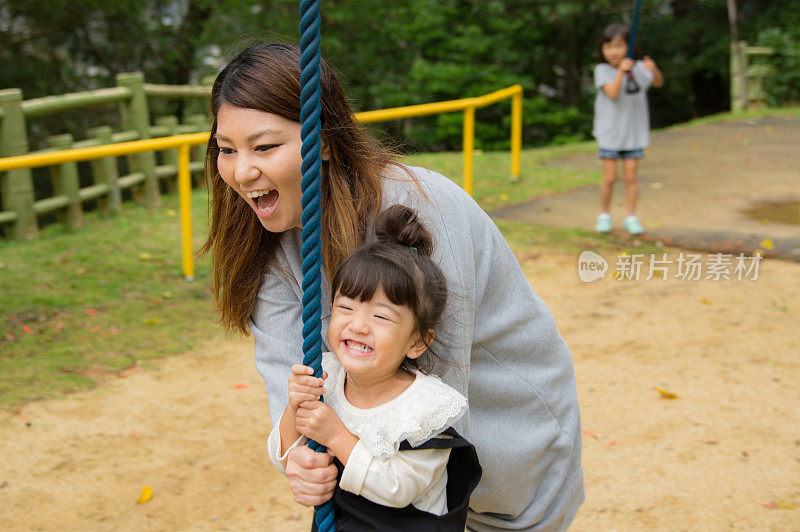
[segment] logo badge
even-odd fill
[[[595,252],[586,250],[580,254],[578,262],[578,275],[582,282],[589,283],[604,277],[608,269],[608,262],[601,256]]]

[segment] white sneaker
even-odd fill
[[[597,232],[603,233],[607,233],[611,231],[612,227],[612,219],[610,213],[600,213],[597,217],[596,221],[595,230]]]
[[[635,215],[628,215],[624,220],[624,226],[627,231],[632,235],[638,235],[644,232],[644,230],[637,216]]]

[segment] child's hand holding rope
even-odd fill
[[[300,364],[294,364],[291,368],[291,374],[289,378],[289,405],[295,412],[303,402],[310,401],[318,401],[321,395],[325,394],[324,383],[328,373],[324,372],[322,378],[313,377],[313,369],[307,366]]]
[[[298,432],[315,441],[329,447],[334,440],[341,435],[349,432],[341,421],[336,413],[327,405],[319,401],[314,400],[303,402],[297,410],[296,419],[296,425]]]

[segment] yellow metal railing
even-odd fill
[[[23,168],[34,168],[127,155],[144,152],[178,148],[178,176],[182,234],[182,267],[185,278],[190,281],[194,275],[194,268],[191,243],[191,182],[189,166],[191,146],[207,143],[209,139],[209,132],[204,132],[97,146],[0,158],[0,173]],[[356,113],[354,117],[363,122],[376,122],[408,117],[464,110],[463,148],[464,152],[464,190],[472,194],[472,162],[474,142],[475,110],[507,98],[512,98],[511,152],[512,156],[512,177],[517,178],[519,174],[522,125],[522,86],[516,85],[480,97]]]
[[[188,280],[193,279],[194,273],[191,240],[191,206],[190,202],[191,178],[189,168],[190,146],[207,143],[209,139],[209,131],[204,133],[186,134],[169,137],[128,142],[92,147],[0,158],[0,172],[24,168],[33,168],[80,161],[84,161],[151,151],[158,151],[177,148],[179,153],[178,175],[182,233],[182,266],[184,277]]]
[[[511,175],[514,180],[518,179],[520,174],[520,156],[522,141],[522,114],[523,90],[521,85],[515,85],[482,96],[449,101],[423,104],[356,113],[354,117],[363,122],[379,122],[402,118],[460,111],[464,111],[463,136],[464,180],[463,188],[472,196],[474,139],[475,123],[475,110],[509,98],[512,100],[511,142]]]

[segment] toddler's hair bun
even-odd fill
[[[394,243],[404,247],[415,248],[417,253],[430,257],[433,250],[432,239],[428,230],[419,220],[414,210],[400,204],[392,206],[377,215],[375,222],[375,234],[378,242]]]

